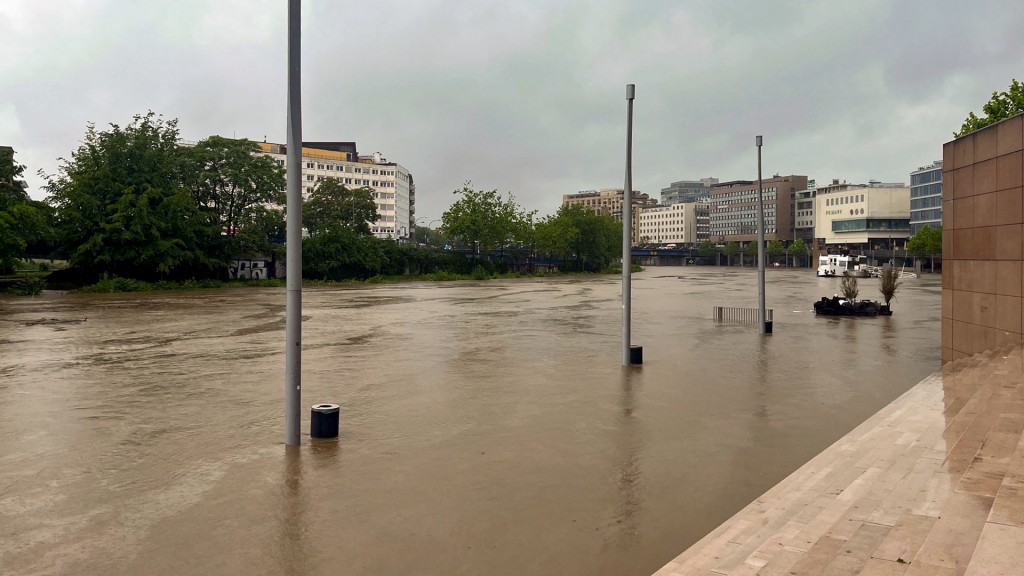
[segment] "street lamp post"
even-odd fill
[[[286,276],[286,312],[285,409],[286,445],[292,446],[300,444],[301,361],[302,241],[301,150],[302,146],[301,125],[301,69],[300,64],[301,0],[288,0],[288,69],[287,92],[287,170]]]
[[[623,202],[622,272],[622,306],[623,310],[622,329],[622,363],[625,367],[631,364],[631,257],[632,215],[632,184],[631,179],[633,103],[635,96],[635,84],[627,84],[626,88],[627,110],[627,129],[625,183]]]
[[[765,226],[763,193],[761,152],[762,146],[762,136],[758,135],[756,138],[756,144],[758,156],[758,216],[759,222],[757,238],[758,238],[758,294],[760,333],[765,334],[768,332],[767,323],[765,297],[765,267],[764,256]]]

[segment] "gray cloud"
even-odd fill
[[[439,216],[463,181],[514,193],[523,204],[544,214],[556,210],[563,192],[622,185],[625,118],[624,84],[637,83],[634,186],[653,195],[673,180],[714,176],[728,180],[755,177],[754,134],[765,134],[765,172],[806,174],[819,179],[906,181],[910,170],[941,157],[941,146],[967,115],[1020,74],[1019,56],[1024,52],[1024,5],[996,2],[749,2],[737,0],[698,3],[658,2],[401,2],[364,3],[304,2],[304,135],[311,140],[356,140],[363,152],[379,151],[410,169],[417,180],[417,214],[431,219]],[[183,138],[199,139],[212,134],[284,141],[286,12],[282,1],[88,2],[45,3],[7,0],[0,7],[0,143],[14,146],[23,165],[49,172],[78,144],[87,121],[123,123],[149,109],[179,119]],[[42,197],[39,178],[30,178],[33,196]]]

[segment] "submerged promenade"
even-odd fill
[[[943,372],[929,376],[718,527],[657,572],[657,576],[710,575],[844,575],[881,576],[1024,575],[1024,357],[1020,346],[963,358],[947,365]]]

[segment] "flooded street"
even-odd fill
[[[767,303],[774,311],[774,335],[761,338],[754,324],[714,324],[710,314],[714,305],[757,307],[756,270],[707,267],[651,267],[633,277],[633,341],[644,346],[644,366],[626,370],[620,368],[620,286],[618,276],[313,288],[304,294],[303,445],[295,451],[283,447],[284,288],[98,295],[56,294],[33,298],[0,297],[0,574],[207,574],[648,575],[844,434],[940,366],[940,277],[907,280],[896,296],[893,317],[826,319],[810,313],[813,300],[838,292],[837,278],[815,279],[813,270],[768,270]],[[339,440],[309,440],[309,406],[323,401],[342,405]],[[861,279],[860,297],[878,300],[878,279]]]

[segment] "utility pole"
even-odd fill
[[[631,340],[631,247],[632,225],[632,198],[631,165],[633,105],[635,94],[635,84],[627,84],[626,89],[627,111],[627,128],[625,181],[623,202],[622,277],[622,306],[623,310],[622,333],[622,366],[629,366],[631,362],[630,352]]]
[[[288,67],[287,110],[287,175],[286,284],[286,317],[285,406],[286,446],[300,445],[301,359],[302,257],[302,200],[301,187],[302,165],[301,104],[301,45],[300,41],[301,25],[301,0],[288,0]]]
[[[767,334],[767,323],[765,297],[765,265],[764,256],[765,226],[762,177],[762,161],[761,157],[762,141],[762,136],[758,135],[756,138],[756,142],[758,157],[758,213],[759,217],[758,238],[758,294],[760,330],[761,334]]]

